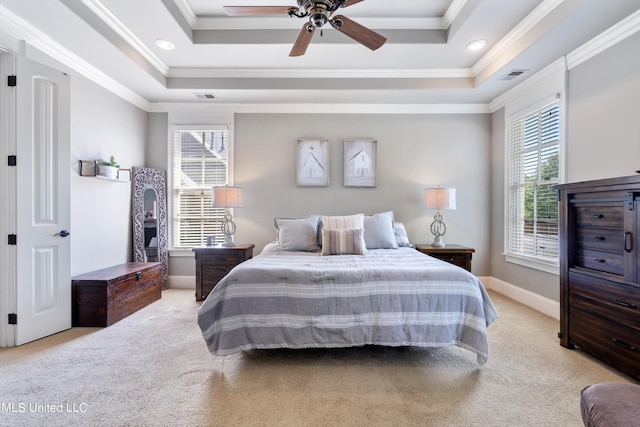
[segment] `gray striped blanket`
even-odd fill
[[[367,255],[322,256],[317,253],[265,250],[259,255],[235,267],[214,289],[199,309],[198,322],[210,352],[217,355],[224,355],[250,349],[347,347],[368,345],[438,347],[456,345],[476,353],[478,363],[484,364],[489,356],[487,328],[498,316],[480,280],[465,270],[421,253],[411,248],[369,250]]]

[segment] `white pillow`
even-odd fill
[[[327,228],[322,228],[322,240],[323,242],[321,255],[363,255],[367,253],[366,246],[364,240],[364,230],[361,226],[360,228],[339,228],[335,229]]]
[[[401,222],[394,222],[394,233],[396,241],[399,247],[413,247],[409,240],[404,224]]]
[[[398,244],[394,232],[394,218],[392,211],[380,213],[373,215],[364,216],[364,237],[367,249],[398,249]]]
[[[304,251],[313,252],[321,250],[318,241],[318,225],[321,217],[317,215],[313,215],[307,218],[274,218],[274,222],[277,232],[277,245],[284,250],[295,251]]]

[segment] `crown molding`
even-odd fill
[[[449,28],[452,24],[461,11],[462,11],[468,0],[453,0],[442,18],[442,24],[445,29]]]
[[[491,49],[474,64],[471,69],[475,77],[478,75],[488,66],[501,57],[507,49],[513,45],[523,36],[565,0],[545,0],[537,7],[504,37]]]
[[[492,113],[504,107],[511,102],[520,98],[526,93],[551,78],[563,75],[566,67],[564,58],[560,58],[511,89],[493,100],[489,105],[490,110]],[[563,85],[560,81],[559,85],[560,89]]]
[[[98,0],[81,0],[84,5],[117,34],[128,44],[144,57],[148,62],[165,76],[169,73],[169,67],[162,62],[156,55],[119,20]]]
[[[299,29],[302,22],[307,22],[296,19],[288,19],[288,17],[234,17],[232,20],[227,17],[205,17],[198,17],[193,30],[242,30],[249,29],[254,30],[295,29]],[[353,17],[358,23],[372,29],[379,30],[391,29],[412,30],[443,30],[447,29],[447,25],[443,18],[401,18]],[[334,30],[330,25],[323,26],[323,30]]]
[[[489,104],[296,104],[204,104],[182,103],[153,103],[148,111],[152,112],[185,113],[218,113],[249,114],[385,114],[389,115],[398,114],[408,115],[413,114],[490,114]]]
[[[388,78],[392,79],[405,78],[474,78],[470,69],[428,69],[406,70],[395,70],[387,69],[383,70],[365,69],[306,69],[302,70],[286,69],[213,69],[191,68],[172,68],[167,77],[184,78],[305,78]]]
[[[45,34],[0,4],[0,14],[3,18],[0,22],[0,30],[19,40],[24,40],[28,45],[41,51],[50,57],[74,70],[85,77],[115,94],[143,110],[148,111],[150,103],[136,93],[132,91],[87,62],[52,40]]]
[[[194,29],[197,25],[198,17],[196,16],[186,0],[172,0],[191,28]]]
[[[571,52],[567,56],[567,64],[569,70],[581,64],[591,58],[613,46],[636,33],[640,30],[640,10],[639,10],[603,32],[583,45]]]
[[[611,27],[581,46],[569,53],[564,57],[557,60],[510,90],[495,99],[489,105],[492,113],[503,107],[511,100],[517,97],[523,92],[538,84],[551,75],[558,72],[570,70],[590,59],[636,33],[640,30],[640,11],[638,11]]]

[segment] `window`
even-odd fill
[[[207,236],[214,235],[216,242],[221,242],[224,236],[219,228],[224,218],[225,210],[210,207],[212,186],[228,184],[229,146],[228,131],[224,129],[210,129],[208,130],[175,130],[173,137],[173,243],[173,248],[189,248],[205,244]]]
[[[512,120],[509,124],[509,136],[510,148],[509,155],[507,255],[528,258],[545,263],[558,264],[558,205],[556,193],[551,187],[559,182],[560,122],[560,101],[555,101],[550,104]]]

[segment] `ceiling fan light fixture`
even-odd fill
[[[487,40],[481,39],[470,42],[466,47],[466,49],[470,51],[477,51],[483,48],[488,44]]]

